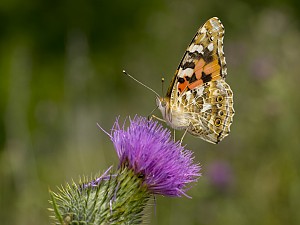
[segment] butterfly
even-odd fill
[[[171,82],[165,97],[157,97],[156,102],[157,106],[161,112],[164,119],[168,125],[174,129],[185,130],[189,133],[208,142],[216,144],[229,134],[234,115],[233,102],[233,93],[230,87],[225,80],[227,74],[227,70],[223,47],[224,27],[221,22],[217,17],[213,17],[206,22],[200,27],[187,49],[179,65]]]

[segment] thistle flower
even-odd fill
[[[130,123],[129,127],[125,130],[125,124],[121,127],[118,121],[116,121],[110,137],[113,142],[119,158],[120,160],[120,168],[125,166],[133,170],[135,173],[143,178],[143,184],[146,185],[149,191],[154,194],[158,194],[168,196],[180,196],[185,193],[186,185],[192,182],[195,182],[200,175],[200,166],[193,163],[192,152],[183,148],[180,142],[173,142],[170,131],[162,127],[157,121],[149,120],[145,118],[136,116],[133,120],[129,119]]]
[[[195,182],[200,175],[200,166],[193,163],[192,152],[183,148],[180,142],[173,142],[170,131],[164,128],[156,122],[145,118],[136,116],[133,120],[129,118],[129,125],[126,129],[124,123],[121,127],[117,119],[110,134],[107,133],[110,137],[114,145],[120,161],[119,167],[116,171],[112,171],[111,167],[101,176],[91,181],[85,177],[78,186],[75,182],[59,189],[59,193],[50,192],[51,202],[56,220],[56,224],[140,224],[142,221],[143,211],[150,197],[154,194],[158,194],[166,196],[179,196],[186,195],[187,185],[192,182]]]

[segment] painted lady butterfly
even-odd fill
[[[211,143],[218,143],[229,134],[234,115],[233,102],[233,93],[230,87],[225,81],[227,71],[223,47],[224,27],[221,22],[217,17],[213,17],[206,22],[198,31],[188,47],[175,73],[165,97],[157,97],[157,105],[162,113],[163,117],[168,125],[175,129],[184,129],[191,134]]]

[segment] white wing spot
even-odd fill
[[[191,95],[191,93],[190,92],[186,92],[186,97],[187,101],[190,101]]]
[[[223,55],[224,55],[224,53],[223,48],[220,48],[220,54]]]
[[[213,43],[210,43],[207,48],[208,48],[209,51],[213,51],[214,47]]]
[[[178,72],[178,75],[176,76],[184,78],[182,77],[186,76],[191,77],[193,75],[194,71],[195,70],[191,68],[187,68],[183,70],[181,67]]]
[[[202,27],[200,31],[200,33],[206,33],[207,31],[205,27]]]
[[[222,24],[218,18],[216,21],[212,20],[210,20],[210,22],[212,26],[214,31],[219,31],[221,26],[221,28],[224,28]]]
[[[204,103],[203,106],[203,110],[202,108],[201,112],[209,111],[207,110],[211,109],[211,104],[207,103]]]
[[[202,53],[203,51],[203,46],[201,44],[199,45],[192,44],[189,49],[189,51],[193,53],[194,52]]]

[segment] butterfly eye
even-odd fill
[[[217,126],[217,127],[221,125],[221,119],[220,118],[216,118],[216,120],[214,122],[215,126]]]
[[[223,96],[220,95],[216,97],[216,101],[218,102],[222,102],[223,100]]]

